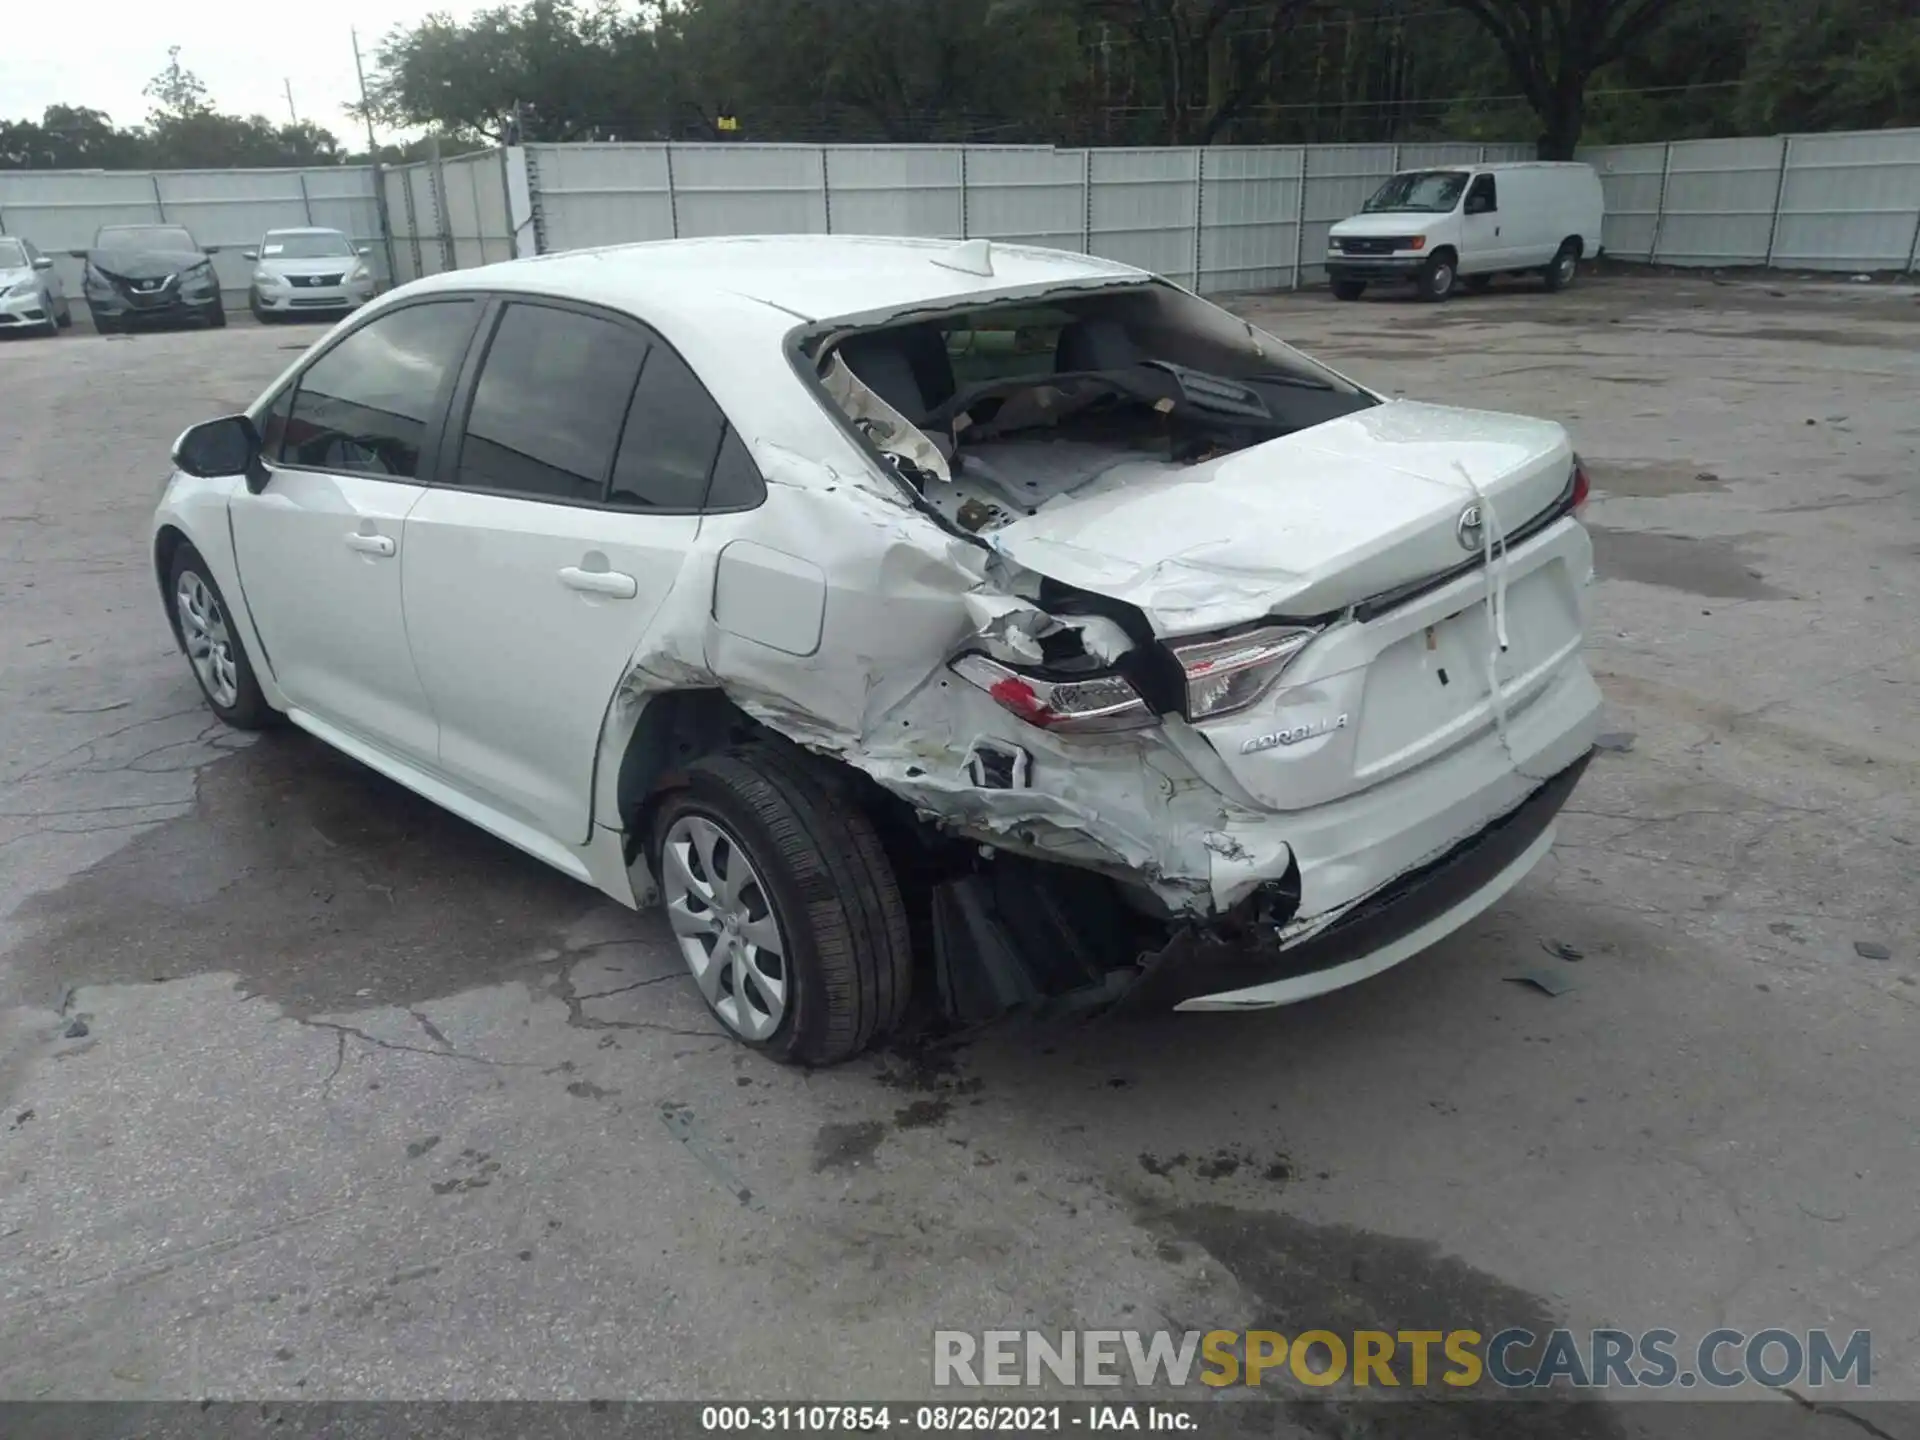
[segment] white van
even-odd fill
[[[1387,179],[1366,203],[1362,212],[1331,227],[1326,265],[1333,293],[1340,300],[1357,300],[1371,283],[1411,281],[1425,300],[1444,301],[1461,281],[1473,290],[1484,289],[1496,274],[1539,274],[1549,291],[1558,291],[1574,280],[1579,259],[1600,254],[1604,205],[1600,180],[1590,165],[1570,162],[1526,162],[1407,170]]]

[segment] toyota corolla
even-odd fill
[[[1557,423],[1383,398],[1187,291],[1115,262],[984,241],[775,237],[694,240],[583,251],[436,275],[374,300],[293,364],[248,410],[186,431],[155,519],[152,554],[169,619],[212,710],[240,728],[286,720],[630,907],[660,903],[698,989],[728,1030],[776,1058],[817,1065],[853,1055],[902,1022],[911,1001],[971,1020],[1021,1005],[1272,1006],[1351,984],[1411,957],[1488,907],[1539,862],[1591,748],[1601,699],[1580,654],[1591,569],[1582,467]]]

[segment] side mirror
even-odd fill
[[[34,258],[32,265],[35,270],[52,270],[54,262],[52,258],[42,255]]]
[[[245,475],[250,490],[256,493],[264,486],[267,474],[261,463],[261,438],[251,419],[241,414],[203,422],[183,432],[173,445],[172,460],[177,469],[190,476],[205,478]]]
[[[371,254],[371,247],[367,246],[358,246],[355,252],[358,256],[365,257]]]
[[[252,261],[258,261],[260,252],[256,249],[248,249],[243,252],[243,258]]]

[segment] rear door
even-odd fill
[[[762,495],[757,474],[705,388],[670,346],[630,318],[552,301],[517,297],[499,304],[489,318],[490,342],[465,379],[437,484],[407,517],[404,609],[416,661],[440,722],[440,770],[500,811],[563,843],[579,845],[590,836],[594,756],[607,706],[697,536],[711,478]]]
[[[300,374],[268,410],[263,439],[268,481],[257,495],[241,489],[230,502],[230,519],[245,599],[279,687],[297,708],[402,758],[431,765],[437,749],[437,726],[413,663],[402,614],[403,521],[423,493],[423,475],[433,465],[449,397],[482,307],[475,299],[448,299],[389,309],[333,344]]]

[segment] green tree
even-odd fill
[[[1595,75],[1645,41],[1680,0],[1450,0],[1484,27],[1507,61],[1512,78],[1533,109],[1540,125],[1538,148],[1542,159],[1571,159],[1584,129],[1588,88]]]

